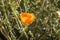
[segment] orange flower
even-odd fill
[[[20,17],[21,21],[25,24],[30,24],[34,21],[35,17],[36,16],[32,13],[23,13],[23,11],[20,15]]]

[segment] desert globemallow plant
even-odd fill
[[[0,40],[60,40],[60,0],[0,0]]]

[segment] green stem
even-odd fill
[[[23,0],[24,2],[25,12],[27,12],[28,11],[27,6],[29,0]]]

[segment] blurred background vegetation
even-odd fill
[[[60,10],[60,0],[0,0],[0,40],[60,40],[60,18],[59,15],[55,12],[58,11]],[[21,16],[19,16],[21,12],[23,12],[34,13],[34,14],[36,17],[35,21],[31,24],[30,24],[26,30],[27,31],[23,31],[24,26],[21,22],[19,17]]]

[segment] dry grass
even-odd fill
[[[57,15],[56,11],[59,11],[60,9],[59,5],[60,7],[60,1],[58,0],[0,0],[0,39],[3,40],[1,39],[6,40],[60,40],[60,18],[58,14]],[[27,26],[25,25],[22,23],[20,17],[19,19],[20,15],[21,11],[22,12],[34,13],[34,14],[36,17],[35,21],[32,23],[28,25],[28,29],[27,27],[25,31],[24,29],[26,28],[23,26]]]

